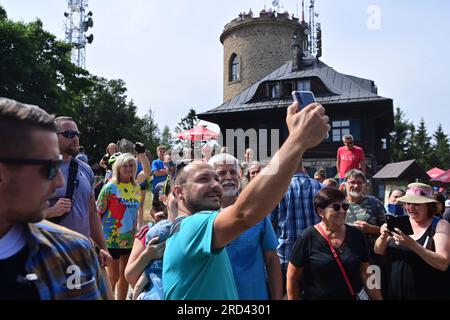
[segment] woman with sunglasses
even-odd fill
[[[366,286],[368,275],[367,271],[369,264],[369,252],[364,234],[358,228],[344,224],[349,205],[345,201],[345,195],[339,190],[332,188],[324,188],[315,195],[314,200],[316,211],[322,220],[319,224],[305,229],[301,236],[297,239],[291,252],[287,273],[287,292],[289,300],[303,299],[308,300],[357,300],[356,293],[365,289],[371,299],[382,299],[379,289],[371,289]],[[338,260],[334,256],[334,252],[338,256]]]
[[[375,244],[375,253],[388,256],[390,264],[390,278],[388,292],[388,299],[405,300],[443,299],[450,299],[449,267],[450,257],[450,226],[448,222],[435,216],[439,212],[437,202],[433,197],[432,188],[428,185],[421,183],[410,183],[405,195],[396,200],[405,204],[413,234],[407,235],[396,227],[393,232],[389,230],[387,224],[382,225],[380,235]]]
[[[120,300],[125,300],[128,289],[128,285],[124,273],[133,244],[137,226],[138,210],[140,206],[141,198],[139,182],[140,184],[151,175],[150,165],[142,144],[136,143],[136,150],[138,153],[138,157],[143,165],[143,171],[136,176],[137,166],[137,162],[134,156],[129,153],[125,153],[118,156],[113,165],[113,174],[112,178],[102,189],[97,201],[97,210],[102,219],[103,231],[109,251],[113,258],[113,261],[107,269],[113,291],[118,283],[117,298]]]

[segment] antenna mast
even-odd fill
[[[310,0],[309,13],[308,37],[308,50],[311,55],[318,57],[320,57],[322,52],[321,47],[321,30],[320,23],[315,23],[315,18],[318,18],[319,14],[315,12],[315,0]]]
[[[272,3],[272,7],[273,5],[276,9],[277,14],[278,13],[280,8],[280,1],[278,0],[273,0]]]
[[[71,61],[79,67],[82,68],[86,68],[86,53],[85,48],[87,42],[89,44],[93,42],[93,34],[86,36],[87,29],[93,27],[92,13],[90,10],[86,15],[86,9],[88,6],[88,0],[67,0],[68,8],[68,12],[64,12],[64,16],[66,17],[65,32],[65,41],[72,45]]]

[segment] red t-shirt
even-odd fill
[[[338,149],[337,158],[340,159],[340,163],[339,178],[342,179],[345,177],[345,173],[351,169],[360,169],[360,164],[364,159],[364,152],[362,148],[354,145],[353,149],[349,150],[346,146],[343,146]]]

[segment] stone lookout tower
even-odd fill
[[[238,18],[225,25],[224,30],[220,37],[220,40],[224,48],[224,102],[230,99],[288,61],[293,59],[293,46],[294,40],[303,47],[306,45],[305,24],[300,23],[299,19],[290,15],[288,12],[280,13],[262,10],[259,17],[254,17],[252,12],[240,14]]]

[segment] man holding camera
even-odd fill
[[[75,158],[79,150],[79,139],[80,133],[76,124],[71,117],[59,117],[54,120],[57,128],[57,134],[60,151],[63,157],[63,161],[60,168],[64,178],[64,185],[56,190],[56,196],[50,200],[52,205],[46,210],[46,218],[53,222],[78,232],[89,238],[92,238],[96,245],[100,248],[99,255],[100,263],[102,267],[106,266],[111,262],[112,258],[107,249],[101,226],[101,222],[95,208],[95,198],[93,189],[94,175],[89,165]]]

